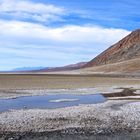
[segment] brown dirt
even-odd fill
[[[87,88],[106,87],[117,86],[136,85],[140,85],[140,79],[136,78],[129,78],[113,77],[106,75],[107,76],[101,75],[102,76],[96,75],[60,75],[38,74],[0,74],[0,88],[1,90],[14,89],[66,89],[83,88]]]
[[[140,58],[135,58],[137,59],[133,59],[126,61],[116,63],[110,64],[99,66],[91,67],[83,69],[80,69],[79,72],[84,73],[102,72],[107,73],[111,72],[116,73],[130,73],[136,75],[134,74],[139,74],[140,76]]]
[[[110,97],[119,97],[132,96],[137,96],[137,94],[133,93],[137,90],[131,89],[126,89],[128,88],[124,89],[122,92],[110,93],[104,93],[103,96],[107,98]]]

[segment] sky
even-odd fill
[[[53,67],[66,65],[75,63],[88,61],[92,59],[106,49],[127,35],[132,31],[140,27],[140,14],[139,10],[140,0],[72,0],[0,0],[0,69],[1,71],[14,69],[20,67],[35,67],[39,66],[48,67]]]

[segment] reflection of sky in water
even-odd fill
[[[0,102],[0,111],[6,111],[10,109],[15,109],[30,108],[39,108],[43,109],[48,108],[48,109],[59,108],[73,106],[77,106],[81,104],[92,104],[104,102],[106,100],[101,94],[87,95],[81,95],[65,94],[61,94],[59,95],[51,95],[37,96],[21,97],[14,99],[1,99]]]

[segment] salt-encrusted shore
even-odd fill
[[[128,88],[136,90],[135,93],[138,94],[140,93],[140,85],[119,85],[117,86],[99,86],[92,88],[82,88],[60,89],[4,89],[0,90],[0,99],[7,99],[20,97],[27,96],[33,96],[44,95],[61,94],[89,94],[106,93],[120,92],[124,90],[122,89]]]
[[[94,134],[111,134],[121,132],[136,132],[136,131],[140,132],[140,102],[124,101],[107,101],[107,102],[99,104],[89,105],[83,105],[58,109],[44,110],[39,109],[21,110],[13,110],[9,112],[4,112],[0,114],[0,136],[2,136],[6,134],[6,132],[16,132],[20,133],[29,132],[50,132],[59,131],[60,133],[67,134],[87,134],[85,133]]]
[[[132,135],[128,136],[128,134],[134,134],[139,140],[140,136],[139,134],[140,132],[140,109],[139,94],[139,90],[138,86],[132,88],[126,86],[122,88],[114,87],[106,88],[106,93],[112,96],[114,93],[111,94],[109,91],[115,91],[115,95],[122,94],[124,89],[126,88],[125,94],[128,92],[129,95],[132,91],[132,96],[123,97],[106,97],[109,99],[113,99],[100,104],[84,105],[77,106],[64,108],[54,109],[31,109],[13,110],[6,112],[0,112],[0,140],[14,139],[17,140],[21,139],[24,140],[33,139],[38,140],[39,138],[43,140],[46,139],[48,140],[49,138],[52,140],[52,136],[56,136],[56,138],[53,138],[54,140],[59,138],[62,139],[61,135],[63,135],[63,139],[65,139],[65,136],[70,135],[69,139],[79,139],[79,136],[81,136],[80,140],[84,140],[84,136],[89,135],[85,139],[87,138],[96,139],[96,135],[98,136],[103,135],[104,137],[102,139],[110,140],[111,137],[106,138],[107,135],[114,135],[121,136],[119,139],[125,138],[123,134],[126,134],[126,139],[131,138]],[[60,89],[60,91],[50,90],[49,94],[71,93],[72,94],[89,94],[96,89],[91,88],[89,89],[75,89],[71,90],[67,89]],[[37,90],[36,95],[41,95],[43,90],[40,92],[37,92],[41,90]],[[130,100],[124,100],[128,97]],[[131,100],[132,97],[136,100]],[[35,90],[29,90],[33,92]],[[17,95],[23,95],[18,93]],[[119,100],[123,98],[125,99],[123,100]],[[7,97],[11,98],[12,96]]]
[[[83,105],[58,109],[34,109],[12,110],[8,112],[0,112],[0,140],[9,140],[13,139],[18,140],[22,140],[26,137],[28,139],[34,139],[30,136],[34,135],[36,140],[48,140],[48,135],[50,135],[50,140],[56,140],[51,138],[57,134],[62,135],[72,135],[69,139],[62,137],[60,139],[64,139],[71,140],[75,135],[82,136],[81,140],[85,140],[83,135],[88,135],[88,140],[93,140],[93,138],[90,139],[89,135],[99,135],[103,134],[105,137],[109,134],[118,134],[131,133],[136,135],[140,133],[140,107],[139,96],[133,96],[134,94],[131,95],[127,101],[127,96],[123,97],[107,97],[109,100],[103,103],[90,105]],[[106,94],[113,93],[122,92],[126,88],[130,89],[134,89],[134,93],[140,94],[140,78],[115,78],[87,76],[81,76],[83,77],[75,76],[55,76],[25,75],[2,75],[0,78],[0,99],[16,98],[23,96],[45,95],[54,94],[83,94],[108,93]],[[125,139],[129,140],[129,136]],[[132,97],[136,100],[131,100]],[[59,139],[56,135],[56,139],[59,140]],[[138,140],[139,140],[140,136],[138,135]]]
[[[115,92],[119,91],[121,90],[116,88],[124,87],[128,87],[128,88],[132,87],[136,89],[140,89],[140,78],[131,76],[131,77],[120,76],[116,75],[117,76],[109,75],[87,75],[83,75],[77,74],[79,75],[63,74],[0,74],[0,98],[14,98],[22,96],[30,96],[39,95],[54,94],[58,93],[59,94],[67,93],[74,94],[92,94],[96,93]]]

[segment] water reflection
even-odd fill
[[[100,103],[106,101],[106,99],[103,95],[99,94],[87,95],[83,95],[65,94],[56,94],[58,95],[53,95],[37,96],[21,97],[14,99],[0,99],[0,111],[7,111],[11,109],[21,109],[26,108],[30,109],[39,108],[43,109],[47,108],[49,109],[58,108],[74,106],[77,106],[81,104],[91,104]]]

